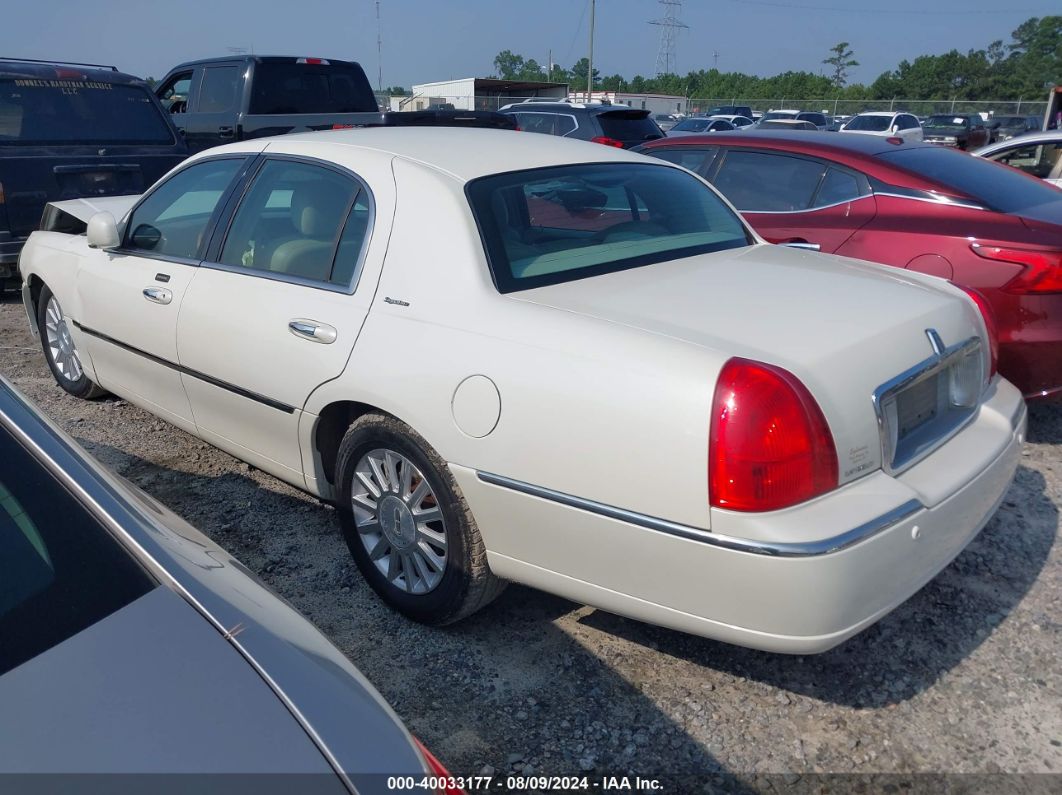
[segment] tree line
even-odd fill
[[[887,100],[898,97],[923,100],[963,100],[967,101],[1026,98],[1039,100],[1051,85],[1062,84],[1062,16],[1031,17],[1012,32],[1010,42],[995,41],[983,49],[972,49],[965,53],[954,49],[939,55],[924,55],[900,62],[895,69],[886,71],[870,84],[848,84],[848,68],[859,65],[848,42],[841,42],[830,50],[831,56],[822,61],[831,68],[828,76],[805,71],[789,71],[768,77],[711,69],[649,77],[637,75],[630,79],[618,74],[603,76],[594,68],[593,90],[679,95],[690,97],[759,99],[784,98],[801,99],[824,98],[847,100]],[[553,64],[552,72],[546,66],[505,49],[494,58],[494,77],[510,80],[566,82],[575,90],[586,90],[588,62],[585,57],[568,69]]]

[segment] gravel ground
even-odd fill
[[[317,624],[360,667],[412,729],[455,774],[505,773],[671,776],[667,791],[784,789],[801,780],[827,790],[832,785],[814,774],[904,774],[883,780],[885,789],[918,789],[921,773],[981,774],[947,781],[989,782],[985,791],[1062,790],[1062,553],[1057,542],[1062,501],[1062,405],[1032,406],[1029,439],[1018,475],[1001,511],[962,555],[921,592],[875,626],[823,656],[790,657],[751,651],[642,624],[515,585],[490,607],[456,626],[440,630],[416,626],[384,608],[362,581],[344,546],[332,509],[118,399],[78,402],[55,385],[27,325],[21,304],[7,296],[0,303],[0,370],[94,455],[184,516],[237,556]],[[855,788],[853,779],[833,779],[833,792]],[[1001,779],[1000,772],[1056,775]]]

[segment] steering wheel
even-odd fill
[[[661,224],[649,221],[641,221],[633,220],[614,225],[595,234],[593,239],[598,242],[604,243],[666,235],[670,234],[669,230]]]

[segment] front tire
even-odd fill
[[[363,576],[386,603],[413,620],[430,625],[442,625],[458,621],[491,602],[507,584],[492,574],[486,561],[486,551],[477,526],[445,462],[417,433],[395,418],[380,414],[368,414],[357,419],[342,438],[337,459],[339,494],[338,505],[343,534],[351,554]]]
[[[44,286],[41,291],[38,302],[37,317],[38,328],[44,354],[49,367],[57,383],[68,393],[81,399],[96,399],[108,393],[88,378],[85,372],[77,349],[69,330],[69,321],[66,317],[58,300],[48,287]]]

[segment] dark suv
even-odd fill
[[[634,109],[624,105],[534,102],[509,105],[500,109],[501,113],[515,117],[519,128],[526,132],[535,132],[579,139],[627,149],[663,137],[664,133],[651,116],[651,110]]]
[[[17,276],[17,258],[27,236],[38,227],[46,202],[66,199],[140,193],[188,155],[186,144],[145,82],[106,66],[20,60],[0,58],[0,288]]]

